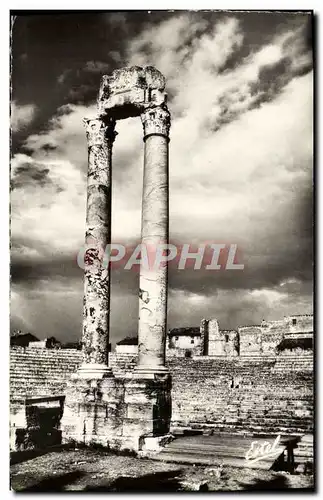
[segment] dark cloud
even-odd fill
[[[126,63],[124,55],[129,39],[139,33],[146,23],[157,23],[162,19],[176,14],[165,12],[153,12],[151,15],[147,12],[134,11],[126,13],[113,11],[104,14],[95,12],[77,13],[56,13],[36,14],[19,12],[14,23],[12,37],[12,68],[11,77],[12,99],[22,104],[34,102],[40,111],[32,124],[12,136],[12,150],[14,154],[29,135],[43,130],[49,120],[60,106],[65,103],[75,103],[90,104],[96,99],[100,74],[109,68],[109,72]]]
[[[47,153],[55,151],[58,148],[56,147],[58,146],[54,145],[47,143],[48,144],[44,144],[41,148],[43,150]]]
[[[14,175],[12,179],[11,184],[12,189],[16,189],[20,188],[25,187],[29,184],[35,186],[35,184],[41,186],[39,187],[44,187],[45,185],[52,184],[52,182],[49,176],[50,169],[46,166],[36,163],[25,163],[19,165],[16,169]]]
[[[77,265],[78,242],[83,243],[83,227],[68,219],[76,234],[66,243],[68,235],[62,228],[71,208],[74,218],[84,208],[79,198],[85,199],[86,143],[80,117],[96,99],[101,75],[127,63],[129,48],[149,30],[150,35],[140,46],[140,56],[167,62],[170,75],[168,94],[173,120],[174,142],[170,143],[174,175],[171,179],[171,201],[175,206],[173,239],[179,244],[179,222],[184,210],[176,212],[178,205],[185,204],[192,220],[183,215],[183,232],[189,241],[218,239],[222,230],[226,241],[237,243],[245,269],[241,271],[178,270],[171,264],[169,274],[170,295],[169,306],[169,326],[198,325],[201,317],[218,317],[223,328],[234,328],[243,323],[259,322],[262,318],[298,311],[310,312],[312,291],[313,231],[313,205],[312,180],[305,173],[311,171],[306,145],[298,150],[289,137],[291,160],[280,166],[266,149],[262,157],[248,155],[236,171],[245,169],[247,177],[234,178],[234,156],[220,165],[215,161],[221,141],[218,134],[211,135],[211,131],[239,121],[244,113],[277,102],[290,91],[289,85],[296,77],[307,73],[311,68],[310,16],[306,14],[193,12],[188,14],[189,22],[180,24],[182,30],[194,25],[191,33],[180,32],[178,46],[173,48],[174,58],[167,59],[169,52],[152,38],[162,22],[179,18],[179,13],[114,13],[101,14],[61,14],[18,16],[13,36],[13,100],[37,106],[37,116],[13,137],[13,152],[30,153],[30,162],[18,162],[13,178],[14,195],[20,188],[22,196],[30,193],[30,185],[37,191],[36,201],[28,199],[20,206],[19,217],[27,213],[26,220],[40,226],[49,240],[46,244],[39,231],[22,231],[12,239],[11,279],[13,292],[12,323],[43,337],[52,335],[64,339],[76,339],[80,336],[82,316],[83,272]],[[129,121],[128,128],[118,123],[119,136],[114,145],[113,195],[117,200],[115,210],[123,211],[120,226],[128,223],[127,217],[137,217],[129,210],[140,205],[139,182],[142,172],[142,134]],[[138,318],[138,272],[117,268],[112,271],[112,301],[111,328],[113,340],[136,333]],[[227,56],[217,67],[213,63],[214,55],[210,49],[204,58],[202,40],[213,39],[215,26],[226,18],[239,20],[239,27],[229,30],[233,40],[243,34],[243,42],[228,44]],[[259,63],[242,93],[240,87],[244,77],[235,80],[235,71],[248,62],[277,37],[287,35],[281,45],[284,54],[278,61]],[[180,78],[182,66],[189,68],[192,55],[199,51],[196,69],[207,67],[210,87],[204,92],[203,81],[192,78],[193,84]],[[190,131],[204,117],[211,147],[202,150],[204,137],[191,140]],[[213,99],[212,76],[224,77],[234,75],[215,103]],[[45,186],[61,191],[60,179],[67,195],[56,208],[56,192],[48,201],[38,196]],[[193,111],[182,127],[179,118],[183,118],[193,100],[198,114],[202,103],[207,111],[196,118]],[[221,158],[227,150],[239,146],[239,134],[223,143]],[[232,205],[227,204],[222,212],[218,194],[223,197],[224,191]],[[137,245],[132,232],[127,242],[132,247]],[[175,142],[178,122],[183,134]],[[219,105],[219,112],[214,119],[213,104]],[[262,196],[252,198],[258,189],[263,190]],[[199,156],[198,163],[189,163],[194,155]],[[47,202],[53,211],[41,211]],[[282,110],[290,110],[295,98]],[[263,168],[273,174],[263,177]],[[204,97],[210,90],[210,104]],[[208,198],[204,207],[203,191]],[[52,218],[44,225],[46,215]],[[33,209],[28,212],[28,200]],[[272,155],[276,153],[273,140]],[[244,200],[250,198],[250,207]]]
[[[272,101],[278,97],[284,90],[288,84],[295,76],[299,76],[307,73],[312,70],[312,65],[306,61],[303,65],[299,66],[296,71],[293,68],[293,60],[289,57],[285,57],[277,63],[264,66],[260,70],[257,81],[250,83],[249,88],[250,94],[240,95],[239,88],[233,89],[229,92],[219,97],[218,102],[220,108],[220,112],[213,124],[209,118],[206,118],[206,127],[211,129],[216,132],[223,126],[228,124],[237,119],[243,114],[264,104]],[[246,106],[236,110],[232,108],[232,103],[237,102],[242,105],[246,101]],[[250,96],[254,96],[250,103],[248,101]]]

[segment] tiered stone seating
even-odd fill
[[[135,367],[137,363],[137,355],[118,353],[119,354],[113,353],[109,353],[109,365],[112,369],[113,372],[116,377],[130,377],[132,372]]]
[[[285,371],[275,369],[276,358],[260,357],[256,358],[246,357],[227,359],[213,357],[209,358],[168,360],[172,378],[172,430],[176,432],[187,429],[211,430],[253,434],[263,433],[276,435],[280,433],[300,434],[313,431],[313,380],[311,371],[297,371],[294,365],[287,365]]]
[[[205,432],[216,431],[244,434],[295,434],[299,435],[311,433],[313,429],[313,358],[309,355],[272,357],[260,356],[243,356],[229,359],[221,357],[173,358],[167,361],[172,377],[172,432],[182,432],[186,429],[193,429]],[[51,396],[64,394],[67,381],[76,370],[81,361],[81,352],[76,350],[62,350],[11,348],[10,382],[11,400],[23,399],[29,396]],[[110,353],[109,358],[114,374],[118,377],[129,377],[136,364],[137,357],[133,355]]]
[[[309,372],[307,371],[313,372],[313,364],[314,360],[313,353],[308,354],[294,355],[282,355],[277,357],[277,360],[273,368],[274,371],[280,371],[284,372],[289,371],[300,371]]]
[[[66,384],[72,373],[74,373],[81,360],[81,352],[77,350],[64,350],[11,348],[10,353],[10,391],[11,399],[18,399],[30,396],[48,396],[64,394]]]
[[[300,441],[298,443],[297,447],[294,451],[295,462],[301,466],[300,472],[305,472],[305,467],[311,468],[313,465],[313,457],[314,453],[313,448],[313,435],[308,434],[301,437]]]

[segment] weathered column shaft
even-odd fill
[[[142,212],[142,245],[147,249],[148,265],[142,250],[142,256],[140,270],[139,297],[139,316],[138,347],[139,353],[137,370],[151,373],[166,371],[165,364],[165,352],[167,313],[167,262],[158,263],[158,254],[162,249],[162,245],[167,245],[168,241],[169,221],[168,151],[170,120],[170,115],[167,109],[158,107],[145,111],[141,116],[144,129],[144,138],[145,144]]]
[[[87,376],[100,377],[110,372],[108,368],[110,294],[110,266],[105,257],[106,246],[111,243],[111,181],[112,159],[112,145],[116,134],[114,130],[115,122],[111,120],[94,119],[85,121],[88,146],[88,170],[87,193],[86,232],[85,242],[86,250],[84,260],[84,298],[82,343],[83,355],[83,361],[80,372]]]

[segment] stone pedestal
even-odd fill
[[[135,379],[122,379],[111,377],[95,380],[86,380],[82,378],[75,377],[68,386],[63,417],[61,424],[63,442],[87,445],[100,445],[112,450],[128,450],[137,452],[142,449],[146,438],[160,436],[168,433],[171,415],[170,386],[170,377],[157,377],[153,380]]]
[[[86,379],[78,377],[74,377],[68,386],[66,394],[64,413],[61,424],[62,432],[62,438],[64,443],[72,443],[88,445],[97,444],[109,448],[111,438],[122,433],[122,420],[123,414],[119,404],[119,400],[114,377],[108,377],[96,380]]]
[[[123,434],[125,442],[129,442],[135,438],[135,442],[138,446],[137,451],[142,450],[145,444],[146,439],[165,436],[169,431],[171,415],[170,380],[170,376],[155,376],[154,379],[133,378],[132,380],[127,380],[125,387],[125,407],[126,413],[123,420]]]

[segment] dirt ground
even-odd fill
[[[33,458],[25,459],[11,466],[11,489],[17,492],[28,492],[99,491],[103,492],[122,491],[148,491],[152,492],[181,491],[223,491],[252,490],[257,491],[276,490],[283,490],[291,488],[313,490],[313,477],[305,475],[291,475],[287,473],[227,467],[223,468],[174,464],[126,456],[122,456],[99,450],[83,449],[79,450],[61,450],[48,452]]]

